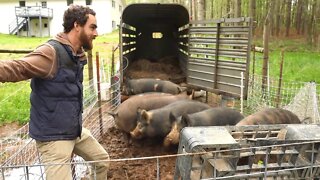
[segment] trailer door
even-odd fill
[[[198,21],[191,21],[189,27],[188,55],[187,70],[187,82],[189,86],[215,93],[231,95],[231,96],[240,97],[242,92],[243,97],[246,98],[247,94],[249,73],[250,55],[251,37],[252,25],[251,18],[221,18],[223,19]]]

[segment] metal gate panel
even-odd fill
[[[187,84],[190,86],[206,90],[212,92],[216,92],[237,97],[241,97],[241,83],[243,83],[243,96],[245,99],[247,95],[248,77],[249,73],[250,55],[251,37],[252,23],[250,18],[221,18],[223,19],[199,21],[191,21],[189,27],[188,59],[187,68]]]
[[[221,126],[199,127],[187,127],[181,130],[178,151],[179,156],[176,161],[175,175],[174,179],[270,179],[315,179],[319,177],[320,172],[319,168],[320,158],[320,134],[319,136],[320,125],[311,124],[279,124],[275,125],[228,126],[222,127]]]

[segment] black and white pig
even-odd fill
[[[193,94],[189,95],[185,92],[177,95],[175,95],[164,93],[158,93],[154,92],[156,93],[145,93],[137,95],[132,96],[122,103],[120,104],[115,113],[109,112],[108,113],[112,115],[118,128],[128,133],[133,130],[136,126],[137,122],[137,110],[138,108],[142,108],[148,110],[150,110],[162,107],[178,100],[187,99],[191,99]]]
[[[256,125],[275,124],[299,124],[301,123],[299,118],[295,114],[290,111],[284,109],[278,108],[267,108],[262,110],[248,116],[235,125],[237,126],[248,125]]]
[[[133,95],[148,92],[160,92],[172,94],[178,94],[187,89],[186,87],[182,87],[170,81],[157,79],[149,78],[142,78],[140,79],[132,79],[126,80],[126,82],[124,86],[123,87],[123,94],[126,95]]]
[[[182,130],[184,127],[205,126],[219,126],[234,125],[244,118],[244,116],[238,111],[230,108],[224,107],[215,107],[217,108],[212,108],[191,114],[185,114],[177,118],[172,114],[170,115],[170,119],[173,123],[172,128],[170,132],[166,137],[164,140],[164,146],[177,145],[179,142],[181,128]]]
[[[210,108],[209,105],[198,101],[190,100],[181,100],[176,102],[175,102],[161,108],[148,111],[143,109],[138,112],[138,120],[136,128],[132,131],[130,133],[133,138],[139,139],[145,137],[165,137],[169,133],[171,129],[172,123],[169,118],[171,112],[176,116],[181,116],[182,114],[186,114],[198,112]]]

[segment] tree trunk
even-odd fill
[[[287,7],[286,16],[287,14],[286,19],[286,31],[285,36],[287,37],[289,36],[291,21],[291,6],[292,0],[287,0]]]
[[[314,34],[315,25],[314,23],[315,19],[316,1],[314,0],[311,3],[311,10],[310,19],[308,25],[309,26],[308,29],[308,42],[312,45],[314,45],[313,32]]]
[[[211,11],[210,12],[212,20],[214,17],[214,9],[213,11],[214,7],[214,3],[213,0],[211,0]]]
[[[241,0],[235,0],[234,4],[234,8],[235,16],[233,17],[241,17]]]
[[[228,18],[232,16],[230,16],[231,14],[231,4],[230,6],[231,2],[230,0],[227,0],[226,11],[226,17]]]
[[[197,12],[196,8],[196,6],[197,8],[196,3],[197,5],[196,0],[192,0],[192,8],[193,6],[192,11],[192,16],[193,20],[197,20],[197,16],[196,12]]]
[[[264,22],[263,37],[263,46],[264,50],[263,55],[263,62],[262,77],[263,75],[262,81],[262,85],[263,91],[265,90],[267,83],[268,68],[269,56],[269,39],[270,33],[269,24],[271,15],[270,14],[270,10],[269,8],[267,11],[266,17]],[[270,6],[268,7],[270,8]]]
[[[305,0],[304,3],[303,10],[302,10],[303,12],[302,13],[304,14],[302,18],[301,29],[301,34],[306,35],[307,35],[308,31],[308,24],[309,20],[310,20],[308,15],[309,13],[308,7],[310,6],[309,4],[309,0]]]
[[[275,1],[277,0],[270,0],[269,6],[271,7],[269,7],[270,11],[269,25],[269,29],[271,30],[271,35],[275,35],[274,26],[274,22],[275,12],[274,14],[275,10],[274,11],[275,7]]]
[[[314,43],[315,47],[318,48],[320,47],[319,40],[320,40],[319,35],[319,24],[318,26],[320,15],[320,0],[318,0],[314,3],[316,3],[315,7],[316,7],[315,11],[314,24],[314,29],[313,33]]]
[[[304,0],[298,0],[297,5],[296,12],[295,23],[295,27],[298,35],[299,34],[301,33],[301,25],[302,17],[303,13],[302,15],[303,7],[303,3],[302,1]]]
[[[198,10],[197,8],[198,11],[197,20],[204,20],[205,18],[205,13],[206,15],[205,11],[206,13],[205,8],[205,0],[198,0],[198,4],[197,2],[198,6]]]
[[[253,25],[254,23],[252,31],[252,35],[253,37],[255,33],[255,29],[256,23],[255,24],[256,18],[256,0],[250,0],[249,3],[249,15],[252,19],[252,22],[254,22]]]
[[[193,20],[192,7],[192,0],[188,0],[188,1],[189,15],[191,20]]]
[[[281,24],[285,25],[286,20],[285,22],[286,18],[285,19],[286,13],[285,15],[286,10],[287,0],[282,0],[282,4],[280,9],[282,10],[280,10],[281,14],[280,12],[281,16],[281,23],[279,24]],[[280,29],[281,31],[281,26]]]
[[[193,13],[192,15],[193,11],[193,5],[192,7],[193,3],[193,0],[188,0],[188,3],[189,7],[188,5],[189,9],[189,15],[191,20],[193,20]]]
[[[280,5],[281,1],[280,0],[276,0],[275,3],[275,24],[274,29],[276,37],[277,36],[279,36],[280,28],[280,16],[281,18],[280,13],[280,7],[281,3]]]

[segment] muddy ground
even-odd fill
[[[162,139],[150,139],[134,140],[130,138],[127,133],[120,130],[115,127],[111,127],[108,132],[104,135],[103,139],[100,143],[102,144],[109,154],[111,159],[119,159],[134,158],[156,156],[169,155],[177,153],[177,146],[166,148],[162,146]],[[150,179],[154,180],[159,176],[161,180],[166,180],[173,179],[176,157],[170,157],[166,158],[159,158],[159,170],[157,173],[157,159],[148,159],[128,161],[112,162],[110,166],[110,170],[108,175],[108,179],[122,180],[127,179],[147,180]]]

